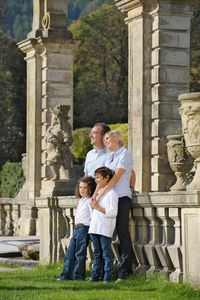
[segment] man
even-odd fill
[[[85,162],[84,171],[85,176],[90,176],[94,177],[94,172],[97,168],[105,166],[105,161],[108,154],[103,140],[105,133],[111,130],[109,126],[104,123],[96,123],[93,127],[90,133],[91,144],[93,145],[94,149],[91,150],[87,153]],[[132,172],[130,180],[130,186],[132,190],[133,193],[135,193],[134,187],[135,185],[136,178],[134,170],[132,170]]]
[[[90,176],[94,177],[94,172],[97,168],[102,167],[105,165],[105,161],[107,156],[107,152],[103,141],[103,137],[106,132],[110,131],[110,130],[109,126],[104,123],[96,123],[93,127],[90,133],[90,138],[92,146],[93,144],[93,149],[88,152],[86,156],[85,164],[84,169],[85,176]]]
[[[106,132],[110,131],[110,127],[104,123],[96,123],[91,130],[90,135],[89,134],[92,146],[93,144],[93,149],[91,150],[87,153],[85,162],[84,171],[85,176],[90,176],[94,177],[94,173],[97,168],[104,167],[106,159],[108,154],[103,141],[103,138]],[[100,278],[103,278],[104,274],[103,266],[103,262],[102,265],[101,274]],[[101,254],[101,260],[103,259],[102,252]]]

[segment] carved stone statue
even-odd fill
[[[62,179],[69,179],[69,173],[72,167],[73,159],[72,154],[70,150],[70,145],[71,147],[73,141],[72,136],[72,131],[70,123],[68,121],[69,119],[68,114],[70,107],[69,105],[56,105],[51,112],[51,125],[48,127],[46,135],[47,149],[46,147],[47,152],[47,156],[46,163],[50,167],[53,174],[52,180],[60,180],[60,171],[62,167],[64,171],[65,177]]]

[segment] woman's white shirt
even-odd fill
[[[119,180],[113,188],[117,193],[119,198],[120,197],[127,196],[131,198],[132,197],[132,193],[130,187],[130,180],[131,174],[133,167],[133,160],[131,154],[124,146],[119,148],[116,152],[112,152],[107,158],[105,164],[105,166],[109,168],[114,171],[116,171],[116,169],[121,168],[125,171]]]
[[[115,228],[116,222],[116,218],[118,210],[118,196],[116,192],[112,189],[111,188],[99,201],[99,205],[103,208],[104,208],[106,212],[105,214],[95,209],[93,209],[89,231],[89,233],[94,234],[98,234],[103,235],[108,237],[112,237]]]

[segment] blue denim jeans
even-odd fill
[[[111,241],[111,239],[112,238],[101,235],[95,234],[91,234],[92,243],[93,243],[94,256],[94,260],[91,275],[91,279],[94,281],[98,281],[100,276],[100,273],[102,265],[102,255],[103,253],[104,273],[103,281],[111,281],[112,261]]]
[[[87,249],[89,238],[88,232],[89,228],[89,226],[85,226],[74,230],[73,235],[73,237],[71,238],[69,246],[65,255],[64,261],[64,265],[63,270],[60,276],[61,280],[84,280],[86,275],[86,261]]]

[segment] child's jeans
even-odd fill
[[[101,235],[95,234],[91,234],[92,243],[93,243],[94,256],[94,260],[91,275],[91,280],[96,281],[98,281],[100,276],[100,272],[102,265],[102,263],[101,258],[103,253],[104,270],[104,274],[103,281],[111,281],[112,261],[111,241],[111,239],[112,238]]]
[[[73,237],[71,238],[69,246],[65,255],[64,261],[64,265],[63,270],[60,276],[61,280],[84,280],[86,275],[86,261],[87,249],[89,238],[88,232],[89,228],[89,226],[82,225],[82,226],[75,228],[73,233]]]

